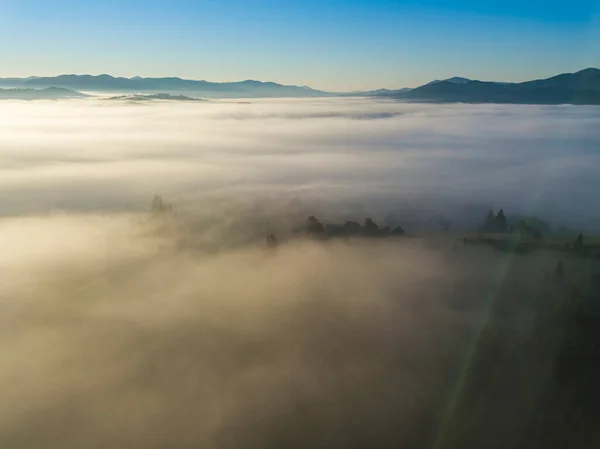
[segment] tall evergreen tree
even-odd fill
[[[502,209],[501,209],[496,217],[495,222],[495,231],[504,233],[508,231],[508,225],[507,220],[504,213]]]
[[[308,234],[314,237],[321,237],[323,236],[325,232],[324,227],[320,221],[314,216],[310,216],[307,221],[307,225],[306,229]]]

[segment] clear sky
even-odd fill
[[[461,76],[485,80],[516,81],[549,76],[593,66],[600,67],[600,0],[482,0],[370,0],[84,0],[0,0],[0,76],[41,76],[68,73],[110,74],[117,76],[175,76],[213,81],[253,79],[342,91],[385,87],[389,88],[412,87],[437,78]]]

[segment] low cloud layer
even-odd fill
[[[0,198],[3,216],[56,210],[135,210],[146,206],[154,192],[173,200],[186,201],[214,196],[231,199],[283,196],[334,204],[345,203],[381,215],[404,206],[445,214],[475,206],[481,209],[502,207],[516,213],[534,214],[584,228],[598,225],[600,218],[590,205],[595,200],[599,187],[600,157],[595,149],[600,138],[600,110],[596,107],[485,105],[425,105],[357,99],[257,100],[249,104],[222,102],[199,104],[108,104],[100,100],[69,102],[0,102]]]
[[[223,449],[452,447],[445,444],[460,417],[457,405],[468,365],[495,349],[477,345],[486,331],[500,343],[507,371],[496,377],[519,385],[484,395],[476,414],[482,417],[469,447],[480,448],[491,438],[513,447],[539,435],[539,396],[549,369],[533,356],[532,333],[540,302],[563,298],[571,284],[547,280],[557,265],[556,254],[504,255],[445,236],[318,242],[289,237],[309,213],[332,219],[394,216],[404,226],[409,218],[471,215],[478,221],[481,207],[500,207],[592,227],[597,222],[598,160],[594,145],[599,141],[598,108],[519,106],[417,105],[361,100],[275,100],[238,103],[111,105],[101,101],[0,103],[0,398],[0,448],[80,449],[114,447],[125,449],[194,448]],[[568,282],[589,282],[590,265],[574,258],[563,261]],[[146,211],[156,191],[175,204],[175,214],[151,214]],[[265,232],[276,232],[281,245],[275,249],[264,248]]]
[[[113,446],[123,448],[224,448],[429,447],[446,436],[445,412],[451,416],[465,365],[474,355],[473,337],[489,317],[490,302],[509,305],[519,301],[519,323],[533,323],[530,293],[549,266],[549,261],[530,256],[507,268],[506,260],[485,249],[457,249],[452,241],[406,239],[383,242],[320,243],[297,240],[272,251],[252,245],[215,254],[180,246],[175,234],[139,216],[124,215],[5,219],[0,224],[0,266],[4,277],[0,287],[0,394],[0,446],[9,447],[78,449]],[[518,339],[519,330],[509,326],[500,331]],[[201,236],[189,233],[188,244]],[[527,393],[535,398],[536,388]]]

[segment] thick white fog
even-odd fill
[[[501,255],[487,248],[465,246],[446,236],[320,242],[281,238],[278,249],[264,248],[264,233],[290,229],[316,211],[320,217],[381,218],[392,212],[407,229],[443,214],[455,221],[479,220],[488,206],[583,226],[598,223],[600,109],[581,107],[423,105],[363,100],[318,99],[188,104],[125,104],[102,101],[0,103],[0,429],[0,447],[54,449],[120,448],[125,449],[195,448],[226,449],[441,447],[452,421],[467,364],[478,357],[476,338],[499,309],[510,322],[498,321],[492,331],[522,348],[536,314],[536,300],[563,296],[567,285],[544,282],[557,263],[555,254]],[[534,404],[543,385],[536,359],[520,355],[512,379],[527,378],[527,388],[503,396],[507,401]],[[489,423],[509,423],[497,433],[503,442],[516,440],[532,409],[511,406],[510,418],[488,412]],[[152,215],[147,211],[155,192],[174,204],[174,214]],[[567,275],[587,276],[583,263],[564,259]]]
[[[176,202],[218,197],[222,200],[242,199],[250,201],[274,195],[348,206],[378,216],[391,212],[418,215],[420,220],[440,214],[459,221],[470,213],[502,208],[513,214],[539,215],[548,220],[585,228],[600,225],[600,209],[592,207],[600,188],[599,172],[600,112],[599,107],[563,106],[405,104],[361,99],[280,99],[237,102],[126,104],[100,100],[61,102],[0,102],[0,215],[34,214],[51,210],[138,210],[146,207],[154,192]]]
[[[539,282],[555,261],[530,256],[512,263],[483,248],[457,251],[451,242],[410,239],[383,242],[321,243],[297,240],[272,251],[254,245],[209,255],[181,247],[170,232],[131,215],[62,216],[9,219],[0,222],[0,366],[0,446],[55,449],[200,447],[213,448],[394,447],[423,448],[444,437],[447,429],[440,417],[443,412],[451,417],[465,364],[476,355],[473,337],[483,329],[493,304],[518,304],[519,322],[531,323],[535,314],[531,306]],[[506,336],[518,340],[520,330],[506,326]],[[541,386],[527,391],[534,400]]]

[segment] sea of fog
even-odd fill
[[[327,242],[282,238],[276,250],[264,248],[264,232],[276,232],[313,213],[325,219],[394,219],[411,231],[445,216],[455,227],[480,222],[488,208],[533,215],[574,226],[595,227],[600,219],[597,201],[600,185],[600,108],[563,106],[447,105],[406,104],[358,99],[311,99],[303,100],[254,100],[249,104],[232,102],[127,104],[99,100],[60,102],[0,102],[0,448],[115,449],[207,448],[212,449],[402,448],[413,449],[444,447],[469,362],[478,358],[477,336],[493,321],[493,334],[527,349],[539,299],[562,298],[569,285],[546,282],[558,263],[554,254],[500,255],[487,248],[464,246],[445,236]],[[519,352],[506,379],[528,379],[524,387],[481,399],[484,441],[474,441],[472,448],[486,447],[488,437],[511,443],[523,441],[522,429],[537,429],[536,401],[546,374],[534,357]],[[149,214],[150,201],[157,192],[174,205],[173,214]],[[564,259],[564,272],[570,283],[587,274],[580,261]]]
[[[409,222],[436,222],[441,215],[459,227],[479,220],[488,209],[504,209],[507,214],[537,215],[557,225],[562,224],[584,229],[600,226],[600,209],[593,207],[600,189],[600,108],[580,106],[475,105],[408,104],[364,99],[269,99],[249,102],[219,101],[200,103],[126,103],[96,100],[25,102],[0,102],[0,215],[15,216],[53,211],[124,211],[146,209],[155,192],[176,203],[204,201],[210,198],[248,203],[274,198],[297,198],[308,204],[322,205],[360,216],[368,213],[380,219],[391,213]]]

